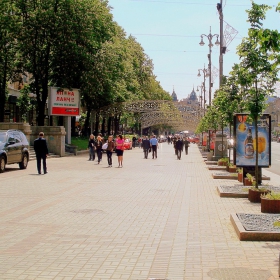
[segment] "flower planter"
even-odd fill
[[[261,198],[261,212],[264,213],[280,213],[280,200],[275,200],[263,198]]]
[[[243,182],[243,174],[242,173],[238,173],[238,180],[239,182]]]
[[[231,173],[236,173],[236,167],[228,167],[228,171]]]
[[[252,184],[251,180],[247,179],[249,178],[244,178],[243,182],[244,186],[252,186]],[[242,177],[243,177],[243,176],[242,175]]]
[[[248,198],[249,201],[253,203],[260,203],[261,201],[261,195],[264,195],[268,193],[269,192],[268,190],[264,190],[260,191],[259,190],[249,189]]]
[[[218,160],[218,166],[228,166],[228,163],[226,162],[219,162]]]

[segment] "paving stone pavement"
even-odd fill
[[[161,143],[157,159],[143,159],[142,150],[138,148],[124,152],[124,168],[117,168],[117,157],[113,156],[113,168],[107,168],[105,153],[100,166],[95,162],[87,161],[87,154],[71,157],[48,159],[49,174],[37,176],[35,161],[29,163],[27,170],[20,170],[15,166],[7,166],[7,172],[0,175],[0,279],[50,279],[65,280],[72,279],[117,280],[128,279],[137,280],[160,279],[176,280],[189,279],[278,279],[278,257],[280,246],[278,242],[240,242],[230,222],[229,213],[236,212],[260,213],[260,205],[251,203],[245,198],[220,198],[217,192],[217,185],[233,185],[237,181],[229,180],[214,180],[204,162],[196,145],[191,145],[188,155],[182,154],[182,160],[176,160],[172,146],[165,143]]]

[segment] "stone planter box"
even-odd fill
[[[268,193],[270,191],[266,190],[261,191],[250,189],[249,188],[248,199],[249,201],[253,203],[261,203],[261,195],[264,195]]]
[[[261,212],[264,213],[280,213],[280,200],[274,200],[263,198],[261,198]]]

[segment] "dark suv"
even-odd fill
[[[6,164],[9,164],[18,163],[20,169],[26,169],[28,164],[29,158],[29,144],[24,133],[18,130],[0,130],[0,173],[4,173]]]

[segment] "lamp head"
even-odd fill
[[[218,36],[217,39],[215,43],[215,45],[218,45],[216,46],[220,45],[220,43],[218,39]]]
[[[200,46],[204,46],[205,42],[204,44],[203,37],[201,37],[201,40],[199,44]]]
[[[200,71],[199,69],[198,71],[198,75],[196,76],[200,77],[201,76]]]

